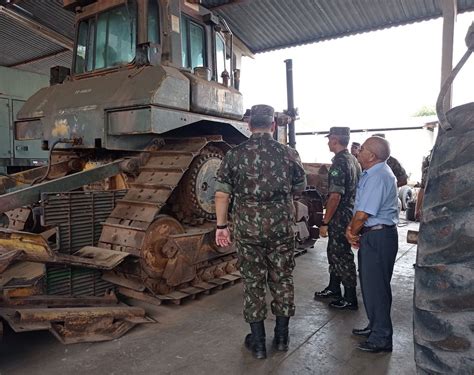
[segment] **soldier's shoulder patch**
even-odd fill
[[[332,175],[330,176],[338,176],[339,174],[339,170],[335,169],[331,169],[329,173]]]

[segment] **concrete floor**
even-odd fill
[[[139,326],[121,338],[110,342],[62,346],[49,332],[34,332],[17,334],[7,331],[0,345],[0,374],[101,374],[289,374],[414,374],[412,323],[413,264],[416,256],[416,246],[405,243],[407,229],[417,229],[418,224],[411,223],[399,227],[400,245],[392,283],[393,295],[392,315],[394,327],[393,353],[370,354],[355,349],[360,339],[351,335],[352,327],[365,327],[366,319],[359,290],[359,301],[361,308],[357,311],[335,311],[329,308],[326,303],[312,300],[314,291],[324,288],[327,282],[326,240],[319,240],[312,250],[298,258],[295,273],[296,298],[297,312],[290,324],[291,334],[291,348],[287,353],[274,352],[270,347],[274,323],[273,315],[266,321],[268,352],[269,357],[265,360],[255,360],[242,345],[243,339],[249,328],[242,318],[242,284],[240,283],[208,296],[204,296],[180,306],[158,306],[142,305],[159,323]]]

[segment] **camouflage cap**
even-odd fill
[[[332,135],[346,136],[350,136],[350,128],[348,127],[331,127],[329,132],[327,136],[325,137],[328,137]]]
[[[371,135],[374,136],[378,137],[386,139],[385,138],[385,134],[383,133],[378,133]]]
[[[360,143],[356,142],[352,142],[351,148],[352,147],[359,147],[362,145]]]
[[[260,104],[261,105],[256,105],[252,106],[251,111],[251,117],[256,119],[256,118],[264,120],[271,120],[273,123],[274,117],[274,108],[268,105]]]

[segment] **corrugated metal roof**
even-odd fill
[[[34,0],[22,0],[17,2],[18,6],[26,11],[28,16],[34,20],[69,38],[74,39],[74,13],[63,9],[63,0],[40,0],[42,1]]]
[[[441,16],[441,11],[437,0],[201,0],[201,4],[211,9],[226,19],[233,32],[255,53],[310,43],[416,22]],[[0,66],[15,66],[19,68],[47,74],[51,65],[70,65],[71,53],[64,53],[64,46],[34,32],[10,18],[0,13]],[[0,0],[0,3],[12,10],[41,24],[71,40],[74,36],[74,13],[62,9],[62,0],[17,0],[13,3]],[[462,12],[474,10],[474,0],[458,0],[458,11]]]
[[[12,66],[22,62],[29,61],[46,55],[50,55],[64,51],[64,48],[45,38],[25,27],[19,24],[4,14],[0,13],[0,28],[1,32],[0,43],[0,65],[5,66]]]
[[[434,18],[442,16],[442,12],[437,0],[294,0],[290,1],[280,0],[249,0],[230,2],[226,0],[201,0],[201,4],[216,11],[220,15],[225,18],[235,35],[245,43],[253,53],[257,53],[347,36],[359,33],[387,28]],[[474,10],[474,0],[458,0],[458,13]]]

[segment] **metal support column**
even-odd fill
[[[453,50],[454,30],[457,13],[457,0],[440,0],[440,4],[443,12],[443,24],[442,47],[441,85],[441,87],[452,71],[453,63]],[[444,110],[446,111],[450,109],[452,105],[452,86],[446,95],[444,103]]]
[[[291,119],[288,125],[288,131],[289,147],[295,148],[296,145],[295,126],[296,111],[294,105],[293,82],[293,77],[292,58],[284,61],[286,65],[287,94],[287,100],[288,106],[287,113],[291,118]]]

